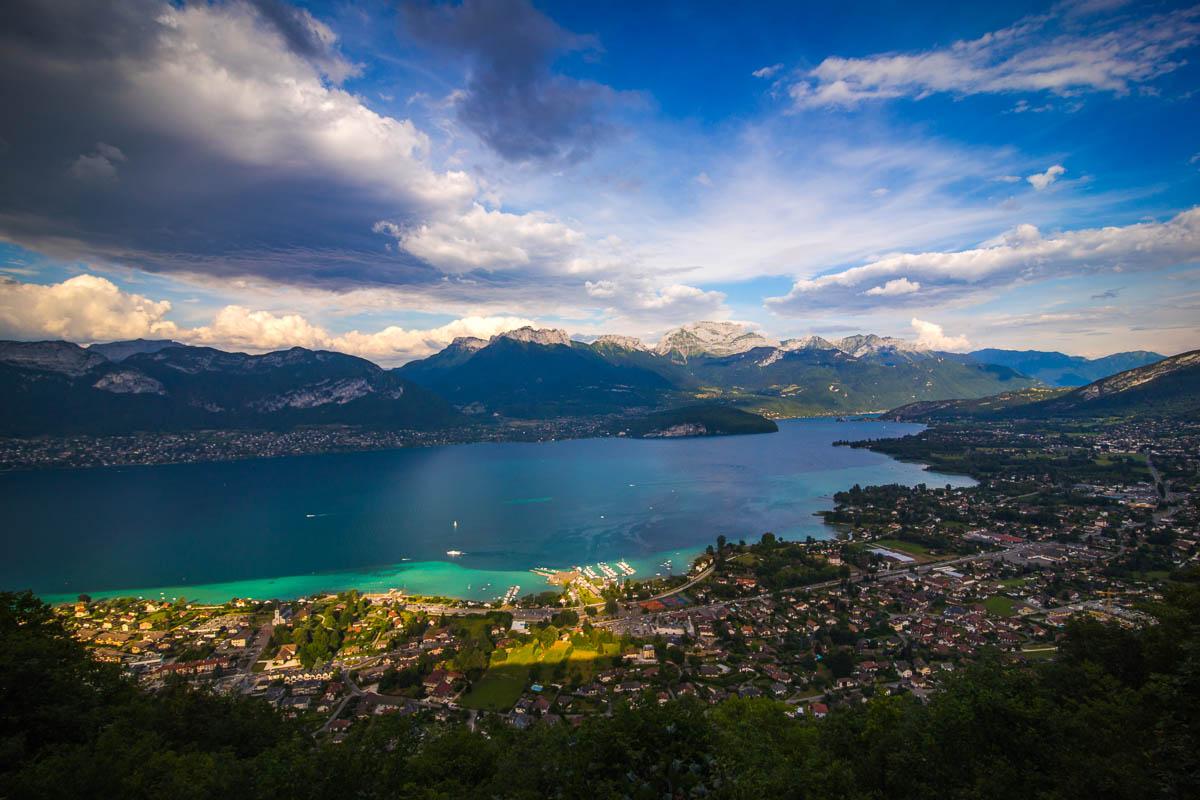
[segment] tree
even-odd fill
[[[854,660],[853,653],[848,649],[839,648],[830,653],[825,657],[824,662],[827,667],[835,678],[849,677],[853,672],[854,666]]]

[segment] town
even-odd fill
[[[478,424],[428,431],[340,425],[317,425],[279,431],[263,430],[212,430],[96,435],[0,437],[0,471],[210,462],[331,453],[369,451],[493,441],[539,441],[607,435],[614,424],[612,417],[508,421],[498,425]]]

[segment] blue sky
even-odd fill
[[[615,331],[654,340],[669,327],[698,318],[739,320],[776,336],[870,332],[915,338],[935,348],[1021,347],[1096,355],[1130,348],[1175,353],[1200,346],[1200,65],[1200,7],[1171,3],[856,4],[572,3],[289,3],[279,0],[171,4],[158,0],[19,0],[0,10],[0,80],[6,106],[23,110],[0,121],[0,337],[89,341],[152,335],[251,351],[298,345],[342,349],[390,364],[431,353],[457,335],[485,335],[530,322],[588,335]]]

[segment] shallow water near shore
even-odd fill
[[[76,594],[185,597],[204,602],[239,597],[282,599],[349,588],[492,599],[518,584],[523,594],[550,588],[532,570],[628,561],[640,577],[686,569],[689,559],[722,534],[734,542],[770,531],[786,538],[827,538],[832,532],[814,512],[833,507],[832,494],[855,484],[971,485],[966,477],[942,475],[865,450],[831,446],[834,441],[899,436],[921,430],[919,425],[874,421],[839,422],[824,419],[783,421],[776,434],[668,440],[583,439],[557,442],[484,444],[183,465],[0,474],[0,505],[5,519],[0,587],[33,590],[52,602],[75,598]]]

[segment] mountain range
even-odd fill
[[[867,334],[829,340],[814,336],[778,341],[732,322],[697,322],[672,330],[651,347],[632,337],[608,335],[582,343],[561,330],[522,328],[484,339],[462,337],[432,356],[389,370],[351,355],[298,348],[260,355],[227,352],[165,340],[137,340],[80,346],[64,342],[0,342],[0,436],[232,428],[284,429],[301,425],[331,424],[426,430],[500,418],[539,419],[617,414],[637,416],[699,404],[730,406],[771,417],[853,413],[956,398],[1023,397],[1044,391],[1046,383],[1009,365],[1017,356],[1029,368],[1075,358],[1053,353],[982,351],[965,355],[931,350],[900,339]],[[1079,362],[1101,371],[1130,359],[1157,359],[1157,354],[1129,353],[1092,361],[1077,359],[1071,375],[1083,374]]]
[[[968,353],[969,357],[981,363],[1005,366],[1050,386],[1081,386],[1119,372],[1151,364],[1164,359],[1163,355],[1148,351],[1134,351],[1118,353],[1095,359],[1067,355],[1059,352],[1005,350],[1001,349],[983,349]]]
[[[1022,419],[1031,420],[1089,418],[1200,418],[1200,350],[1194,350],[1102,378],[1080,388],[1032,389],[1008,393],[988,398],[927,401],[909,404],[888,412],[887,417],[901,420],[930,421],[970,418],[979,419]]]
[[[419,429],[438,428],[458,422],[462,415],[434,393],[368,361],[344,354],[298,348],[255,356],[173,344],[116,348],[120,360],[106,358],[104,348],[83,348],[67,342],[0,342],[0,436],[233,428],[281,429],[310,424],[344,424]]]
[[[817,337],[776,342],[734,323],[699,322],[671,331],[653,348],[632,337],[603,336],[588,344],[573,340],[563,331],[525,328],[493,336],[490,340],[458,339],[437,355],[399,367],[399,374],[438,393],[470,413],[492,413],[520,418],[572,413],[614,413],[629,409],[709,401],[730,404],[764,415],[778,417],[877,410],[916,400],[985,395],[1035,385],[1034,381],[1005,366],[980,364],[964,357],[923,349],[899,339],[862,334],[831,342]]]

